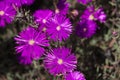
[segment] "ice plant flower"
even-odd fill
[[[65,1],[67,0],[59,0],[58,5],[57,3],[57,8],[55,10],[55,14],[61,14],[66,15],[68,13],[69,7],[69,3]]]
[[[17,53],[22,54],[20,55],[22,60],[23,57],[25,60],[33,61],[31,60],[35,59],[36,60],[40,58],[43,54],[45,50],[44,47],[50,46],[49,45],[48,40],[46,38],[45,34],[39,31],[39,32],[33,28],[32,27],[28,27],[28,28],[22,31],[19,35],[15,37],[16,43],[17,44],[19,45],[15,47],[17,48],[16,49]]]
[[[79,37],[84,38],[89,38],[93,36],[96,32],[97,26],[95,22],[93,21],[85,20],[81,20],[77,26],[76,27],[76,33]]]
[[[86,80],[83,74],[77,71],[73,71],[75,72],[70,72],[70,73],[66,75],[65,80]]]
[[[81,19],[82,19],[93,20],[91,21],[95,20],[94,13],[95,13],[95,9],[94,6],[91,6],[87,7],[87,8],[83,13],[81,17]]]
[[[41,25],[46,24],[48,20],[52,17],[53,13],[51,10],[46,9],[44,10],[38,10],[34,12],[36,13],[33,14],[35,21],[41,24]]]
[[[90,2],[92,2],[92,0],[76,0],[82,4],[86,5],[87,4]]]
[[[104,23],[106,20],[106,15],[104,11],[103,12],[103,8],[100,8],[96,10],[95,15],[94,15],[96,19],[102,23]]]
[[[50,19],[47,25],[48,28],[47,31],[50,36],[52,40],[56,41],[60,40],[58,41],[66,40],[70,35],[72,31],[72,27],[71,23],[69,19],[62,15],[56,15],[51,19]]]
[[[44,60],[44,65],[46,69],[48,69],[49,72],[53,75],[65,74],[66,72],[70,72],[74,70],[76,67],[77,62],[76,58],[72,53],[71,55],[71,50],[67,48],[63,47],[59,48],[56,48],[52,50],[52,51],[47,54]]]
[[[23,5],[29,5],[33,4],[34,0],[5,0],[6,2],[16,5],[17,7],[21,7]]]
[[[11,4],[9,4],[4,1],[0,1],[0,27],[4,27],[8,22],[8,24],[12,22],[16,14],[16,12],[14,8],[13,8]]]
[[[93,21],[96,21],[97,20],[101,22],[105,22],[106,20],[106,15],[103,10],[102,8],[95,9],[95,7],[94,6],[91,6],[87,7],[87,8],[83,13],[81,17],[81,19],[85,19]]]

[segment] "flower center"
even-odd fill
[[[57,63],[61,65],[63,62],[63,60],[62,59],[58,59]]]
[[[59,9],[56,9],[55,12],[57,14],[60,12]]]
[[[45,32],[47,29],[46,27],[42,27],[44,28],[41,30]]]
[[[60,31],[61,27],[59,26],[57,26],[56,29],[58,31]]]
[[[83,28],[83,31],[86,32],[87,30],[87,28]]]
[[[33,40],[29,40],[28,44],[30,45],[34,45],[35,41]]]
[[[91,14],[89,17],[89,20],[94,20],[94,15]]]
[[[2,16],[4,15],[4,11],[1,10],[0,13],[1,17]]]
[[[45,23],[47,22],[46,19],[43,19],[42,22]]]

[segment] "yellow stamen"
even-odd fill
[[[62,59],[58,59],[57,63],[61,65],[63,62],[63,60]]]
[[[83,31],[86,32],[88,30],[85,28],[83,28]]]
[[[4,15],[4,11],[1,10],[0,13],[1,17],[2,16]]]
[[[89,20],[94,20],[94,15],[91,14],[89,17]]]
[[[42,22],[45,23],[47,22],[46,19],[43,19]]]
[[[59,9],[56,9],[55,12],[57,14],[60,12]]]
[[[56,29],[58,31],[62,28],[59,26],[57,26]]]
[[[41,30],[45,32],[47,29],[46,27],[45,27]]]
[[[34,45],[35,41],[33,40],[29,40],[28,44],[30,45]]]

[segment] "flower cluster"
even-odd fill
[[[69,11],[69,3],[64,0],[59,0],[58,3],[57,2],[54,10],[46,9],[40,9],[36,10],[33,14],[33,22],[38,26],[35,28],[31,26],[28,27],[22,31],[14,38],[16,42],[17,46],[16,47],[16,51],[18,54],[18,59],[20,63],[25,64],[31,64],[33,60],[38,60],[42,57],[44,58],[43,61],[43,62],[45,69],[49,71],[49,73],[55,76],[62,74],[63,75],[65,80],[85,80],[85,79],[84,75],[80,72],[76,71],[77,63],[77,59],[73,52],[72,54],[71,51],[71,49],[67,48],[62,45],[58,44],[59,47],[54,46],[54,49],[53,46],[52,47],[50,43],[53,42],[61,43],[68,39],[72,33],[72,29],[75,27],[72,27],[72,23],[67,15]],[[89,6],[83,13],[80,18],[80,20],[76,27],[75,28],[76,34],[82,38],[88,38],[92,37],[92,35],[96,33],[97,28],[97,24],[96,21],[103,23],[106,21],[106,16],[103,10],[103,8],[97,8],[97,9],[93,6]],[[7,18],[9,14],[9,16],[14,17],[16,13],[15,9],[10,7],[5,8],[0,8],[0,25],[4,26],[5,24],[5,22],[9,23],[14,19],[12,18]],[[35,1],[33,0],[17,0],[19,1],[12,0],[8,0],[11,6],[12,5],[19,7],[22,5],[29,5],[33,3]],[[85,4],[92,1],[93,0],[78,0],[78,2]],[[77,16],[79,14],[76,10],[75,16]],[[1,5],[4,3],[0,3]],[[3,5],[4,6],[6,7],[7,6]]]
[[[88,6],[90,7],[86,7],[88,8],[84,11],[82,17],[81,15],[81,19],[85,19],[93,21],[96,21],[97,20],[101,22],[105,22],[106,20],[106,16],[103,10],[103,8],[94,9],[96,8],[93,6]]]
[[[53,10],[45,9],[40,9],[38,10],[37,10],[33,13],[34,21],[35,22],[40,25],[39,26],[39,27],[35,29],[31,27],[29,27],[21,32],[20,33],[19,35],[15,37],[16,43],[19,45],[16,48],[17,53],[20,53],[19,59],[20,63],[27,64],[29,64],[33,62],[31,61],[38,59],[42,56],[45,51],[45,49],[43,49],[49,45],[47,38],[47,37],[54,41],[62,41],[68,39],[72,31],[72,26],[70,21],[69,18],[67,18],[64,14],[58,14],[54,13],[54,11]],[[60,8],[60,12],[62,13],[64,12],[64,8],[67,8],[65,7],[61,8],[60,6],[59,4],[62,3],[64,5],[66,5],[66,0],[62,0],[58,2],[58,6]],[[27,4],[27,0],[25,1]]]
[[[63,14],[57,14],[52,11],[53,10],[49,10],[45,9],[47,10],[38,10],[33,14],[35,21],[36,22],[40,24],[39,30],[46,32],[50,37],[53,41],[59,41],[57,40],[61,41],[66,40],[68,38],[69,38],[70,35],[72,31],[72,26],[70,21],[69,18],[68,18]],[[65,11],[63,10],[64,11],[59,11],[62,13]]]
[[[94,34],[96,33],[97,25],[95,21],[100,21],[98,22],[104,23],[106,20],[106,16],[102,8],[95,9],[95,7],[94,6],[91,6],[87,7],[87,8],[83,13],[80,18],[81,18],[81,19],[76,28],[76,32],[78,36],[80,36],[82,38],[89,38]]]

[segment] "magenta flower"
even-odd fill
[[[70,73],[66,75],[65,80],[86,80],[83,74],[77,71],[73,71],[75,72],[70,72]]]
[[[97,26],[95,22],[93,21],[85,20],[81,20],[77,26],[76,27],[76,33],[79,37],[84,38],[89,38],[93,36],[96,32]]]
[[[94,14],[95,12],[95,10],[93,6],[91,6],[87,7],[87,8],[83,13],[81,17],[81,19],[82,19],[93,20],[91,21],[95,20]]]
[[[82,16],[81,15],[81,19],[85,19],[93,21],[96,21],[97,20],[101,22],[105,22],[106,20],[106,15],[103,10],[102,8],[95,9],[94,6],[89,6],[84,12]]]
[[[16,5],[17,7],[21,7],[23,5],[29,5],[33,4],[34,0],[5,0],[6,2]]]
[[[103,10],[103,8],[98,8],[100,9],[96,10],[95,15],[94,15],[96,19],[102,23],[104,23],[106,20],[106,15]]]
[[[66,15],[68,13],[69,7],[69,3],[65,1],[67,0],[59,0],[58,4],[57,5],[57,9],[55,9],[55,14],[61,14]]]
[[[86,5],[87,4],[90,2],[92,2],[92,0],[76,0],[82,4]]]
[[[38,10],[34,12],[36,13],[33,14],[35,21],[41,24],[42,26],[42,24],[46,24],[51,17],[52,17],[53,13],[51,10],[46,10],[48,9],[44,10]]]
[[[8,23],[8,24],[12,22],[13,21],[16,14],[16,12],[14,8],[13,8],[11,4],[6,3],[5,1],[1,1],[0,4],[0,26],[3,27]]]
[[[33,60],[33,59],[37,59],[36,60],[40,58],[43,54],[45,50],[44,47],[45,47],[49,46],[48,40],[46,38],[45,34],[41,32],[36,31],[34,28],[30,27],[28,27],[28,28],[22,31],[19,35],[15,37],[16,43],[17,44],[19,45],[16,47],[16,49],[17,53],[21,54],[20,57],[20,59],[24,59],[19,61],[23,62],[26,62],[24,61],[22,60],[29,60],[29,61],[25,61],[27,62],[29,62]]]
[[[59,40],[59,41],[66,40],[70,35],[72,31],[72,28],[71,23],[69,19],[62,15],[56,15],[50,20],[49,21],[47,25],[48,28],[47,31],[50,36],[52,40],[56,41]]]
[[[72,53],[71,55],[71,50],[67,48],[63,47],[61,48],[56,48],[51,51],[51,52],[46,55],[44,62],[45,68],[48,69],[49,72],[53,75],[66,74],[64,73],[69,72],[75,69],[76,67],[77,62],[76,58]]]

